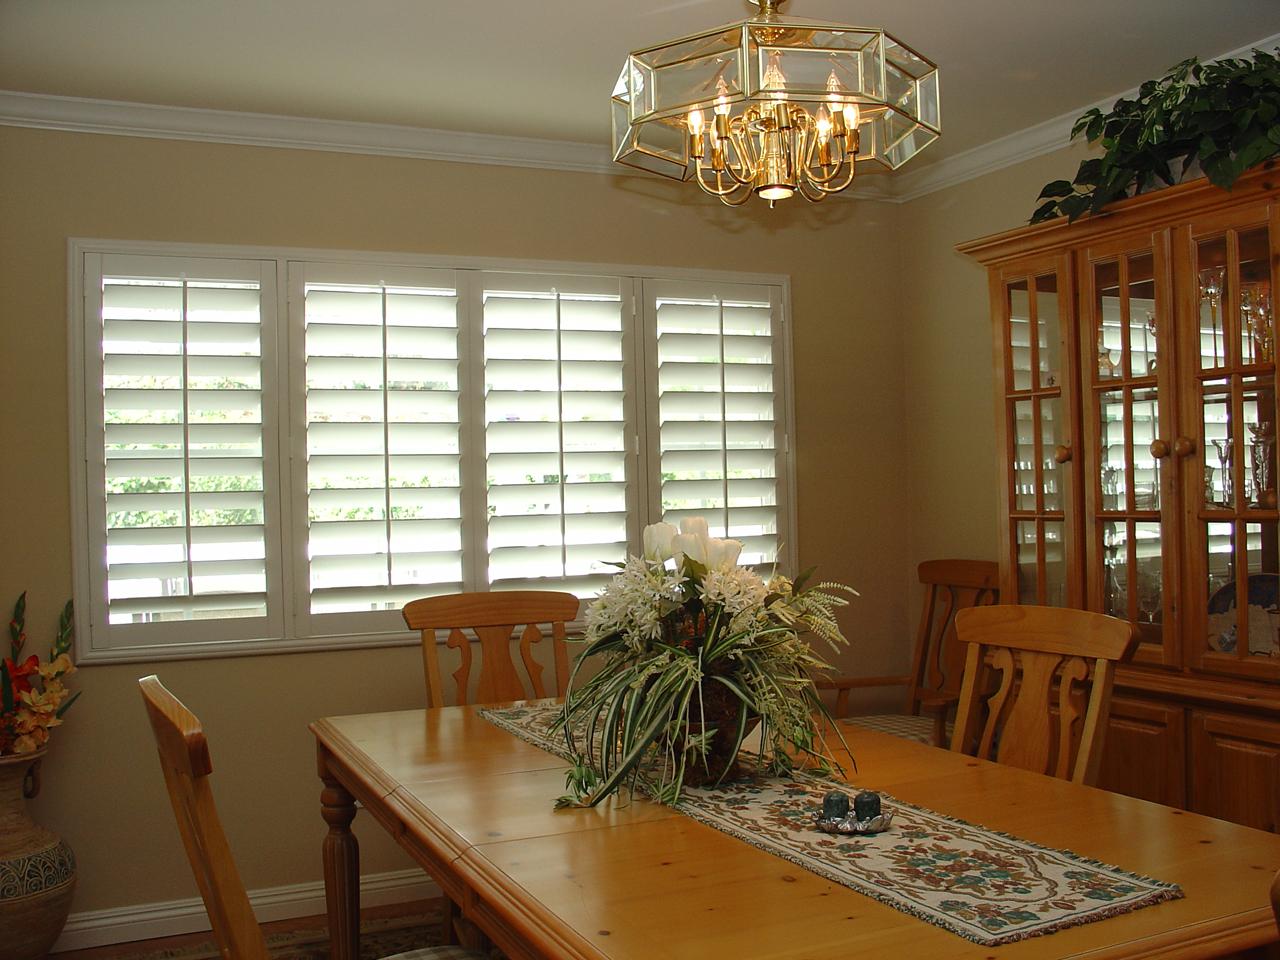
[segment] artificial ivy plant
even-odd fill
[[[1073,181],[1053,180],[1041,190],[1032,224],[1064,215],[1073,221],[1086,213],[1094,214],[1116,199],[1178,182],[1196,162],[1212,184],[1228,190],[1244,171],[1280,153],[1280,58],[1255,48],[1252,60],[1229,58],[1202,65],[1196,57],[1181,62],[1160,79],[1143,82],[1135,99],[1120,98],[1108,114],[1095,107],[1080,117],[1072,128],[1072,140],[1083,134],[1090,144],[1102,143],[1103,155],[1082,162]]]

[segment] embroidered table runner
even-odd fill
[[[791,780],[764,776],[713,787],[683,789],[678,808],[682,813],[892,907],[984,945],[993,946],[1044,934],[1183,896],[1180,887],[971,824],[882,794],[894,814],[892,829],[870,836],[824,834],[813,827],[813,814],[832,785],[831,781],[799,772]],[[488,721],[549,752],[567,758],[564,735],[549,728],[562,709],[553,703],[481,710]]]

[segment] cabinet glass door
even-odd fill
[[[1251,676],[1280,676],[1280,542],[1277,510],[1275,337],[1272,298],[1272,231],[1265,209],[1224,228],[1189,231],[1186,250],[1190,258],[1188,302],[1197,306],[1187,320],[1185,341],[1191,344],[1194,385],[1189,404],[1199,426],[1200,440],[1188,492],[1195,507],[1190,570],[1200,585],[1193,600],[1195,624],[1192,662],[1206,669]]]
[[[1074,514],[1070,507],[1071,465],[1074,443],[1069,394],[1064,391],[1073,374],[1070,355],[1062,348],[1069,340],[1067,305],[1071,296],[1066,260],[1057,259],[1006,271],[1002,281],[1003,299],[1004,387],[1006,460],[1009,466],[1005,494],[1008,510],[1007,548],[1015,582],[1004,584],[1003,601],[1058,606],[1078,603],[1078,578],[1072,575],[1074,546],[1069,531]]]
[[[1086,273],[1082,287],[1082,367],[1089,372],[1085,411],[1085,465],[1089,607],[1137,624],[1141,645],[1138,659],[1172,663],[1176,658],[1177,629],[1172,623],[1177,587],[1176,543],[1170,543],[1165,518],[1176,524],[1175,493],[1171,472],[1174,410],[1166,395],[1173,385],[1173,339],[1169,324],[1168,237],[1165,233],[1097,246],[1086,251]]]

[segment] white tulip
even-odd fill
[[[705,518],[698,517],[682,519],[680,523],[680,534],[691,535],[705,541],[709,536],[709,531],[708,524]]]
[[[674,525],[662,522],[645,526],[643,533],[643,550],[645,558],[652,561],[660,561],[664,562],[673,556],[673,539],[677,534],[677,529]]]
[[[682,557],[687,557],[701,564],[705,565],[707,561],[707,554],[708,538],[686,533],[680,533],[673,538],[672,547],[679,566]]]
[[[706,565],[710,570],[727,571],[735,567],[742,548],[742,543],[736,539],[708,539]]]

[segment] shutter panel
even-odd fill
[[[696,515],[707,519],[712,536],[726,536],[743,541],[742,564],[771,564],[778,555],[783,465],[780,451],[781,423],[778,333],[781,292],[773,287],[705,282],[646,281],[644,286],[649,327],[650,371],[649,445],[660,475],[658,513],[671,524]]]
[[[264,407],[272,407],[262,373],[273,355],[274,264],[249,261],[109,256],[100,259],[101,274],[90,278],[89,357],[100,344],[101,389],[87,395],[89,437],[100,443],[101,459],[89,475],[92,524],[105,535],[105,568],[93,571],[95,601],[106,605],[92,614],[95,646],[113,647],[279,635],[281,629],[271,561],[276,558],[274,496],[266,490],[268,475],[275,484],[274,427],[264,421]],[[201,620],[236,621],[156,630],[151,624]]]
[[[398,611],[412,598],[459,591],[463,588],[458,345],[458,298],[452,271],[385,267],[294,264],[290,274],[301,287],[305,341],[306,514],[304,519],[310,632],[403,630]]]
[[[624,303],[618,278],[524,276],[486,273],[481,275],[483,308],[484,419],[487,483],[487,581],[495,589],[563,589],[581,596],[592,596],[615,570],[607,564],[625,560],[636,500],[630,479],[634,469],[633,391],[628,385],[629,368],[623,322]]]

